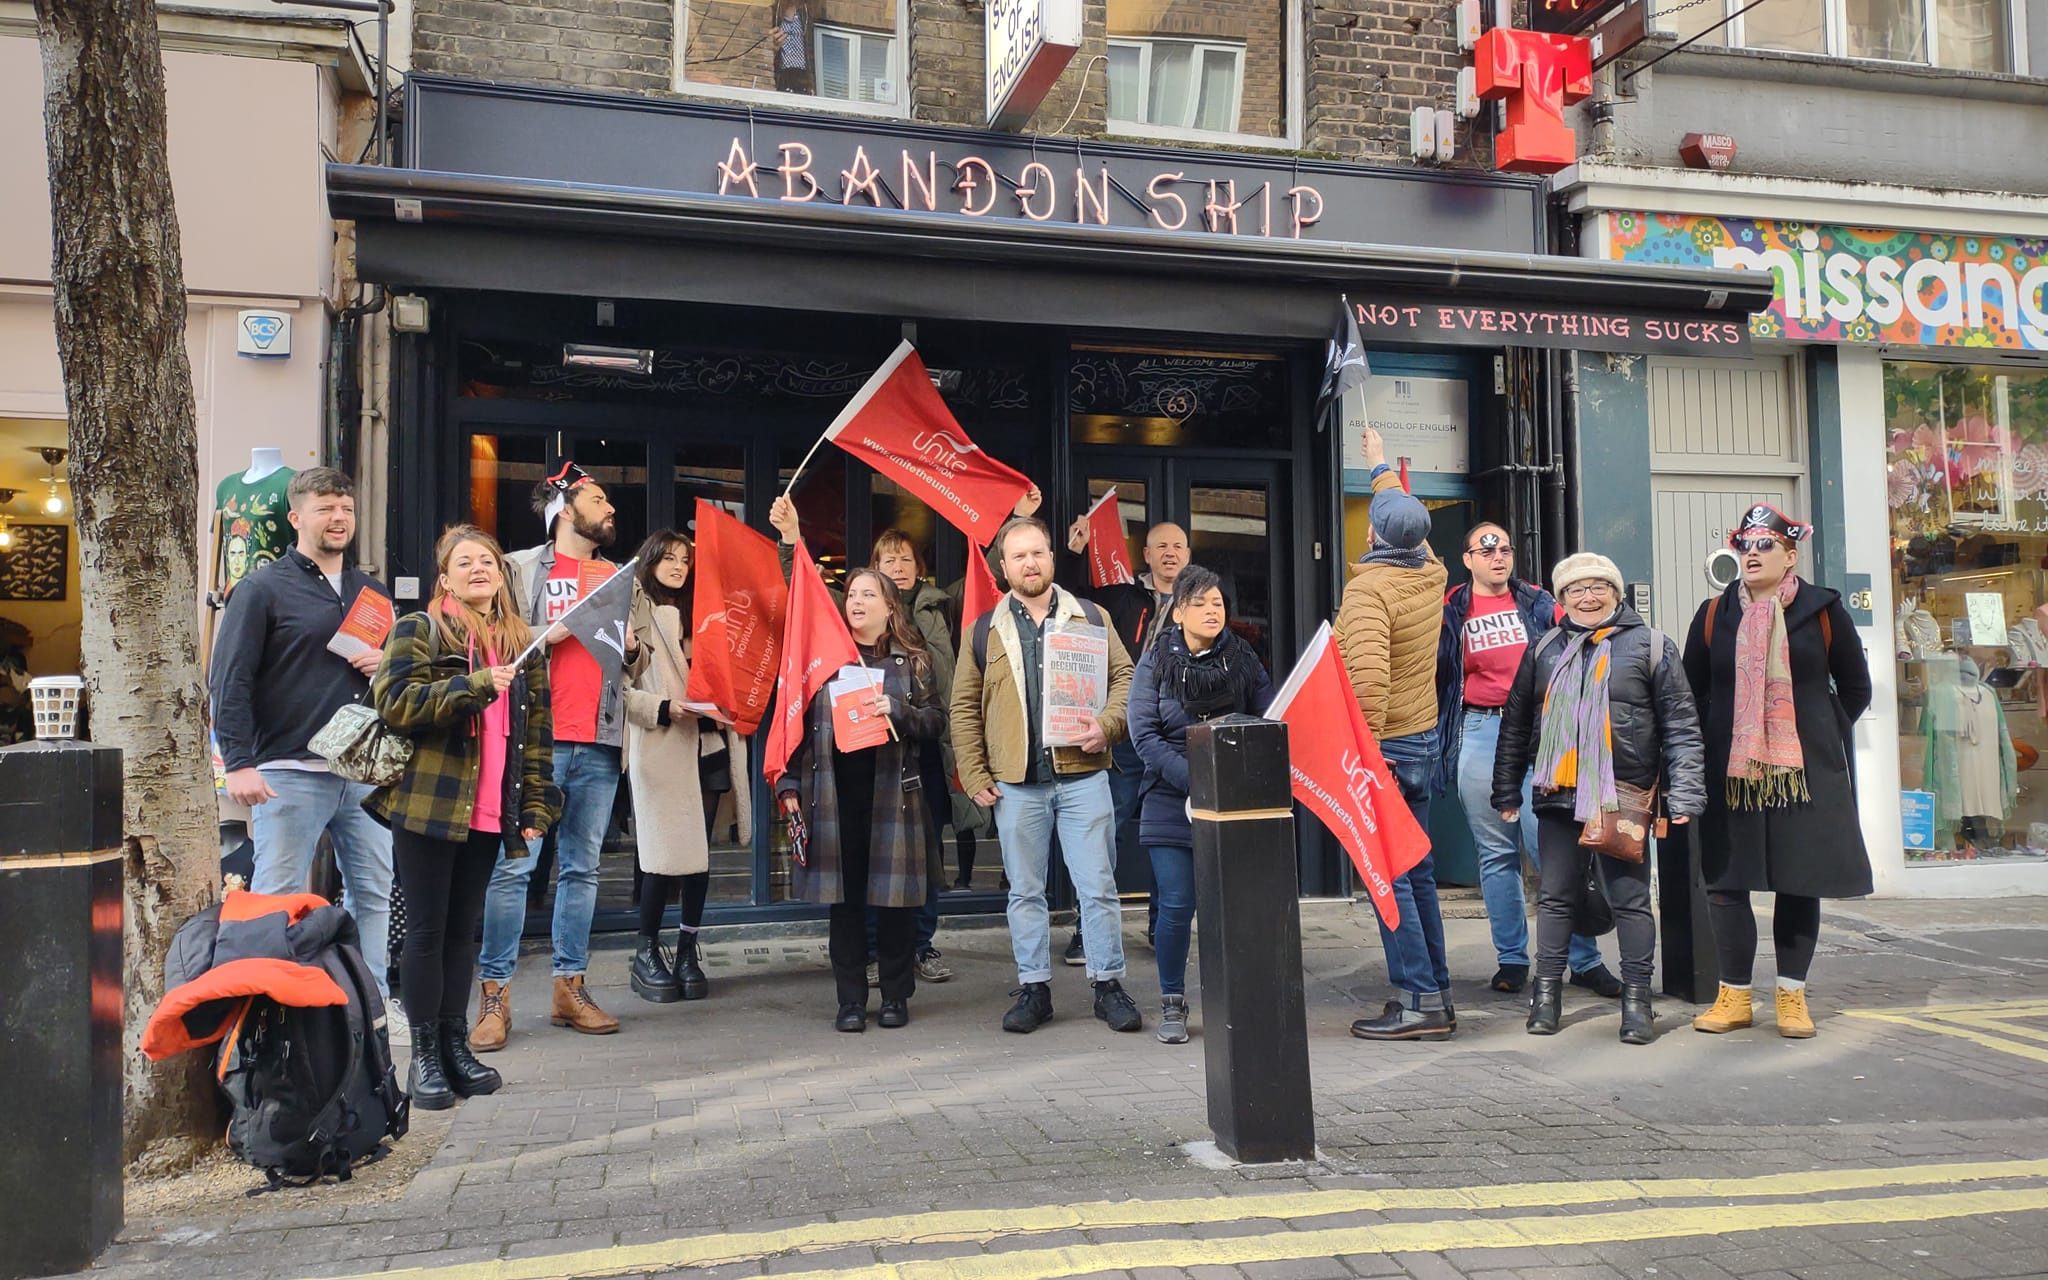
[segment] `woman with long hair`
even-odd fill
[[[1703,750],[1693,701],[1672,640],[1651,628],[1623,601],[1621,572],[1608,557],[1584,552],[1560,561],[1553,573],[1553,592],[1567,611],[1562,623],[1524,653],[1504,710],[1493,776],[1492,801],[1506,823],[1519,821],[1524,776],[1533,771],[1533,806],[1537,814],[1540,882],[1538,952],[1527,1030],[1540,1036],[1559,1030],[1562,985],[1575,912],[1584,898],[1590,865],[1614,914],[1622,967],[1621,1041],[1646,1045],[1656,1038],[1650,992],[1656,931],[1651,911],[1649,858],[1629,862],[1579,843],[1589,823],[1621,813],[1622,789],[1658,791],[1655,804],[1681,825],[1706,808]]]
[[[783,811],[808,823],[808,842],[792,871],[792,892],[797,899],[829,905],[829,950],[837,997],[836,1030],[859,1033],[866,1028],[866,907],[876,907],[881,1027],[902,1027],[909,1021],[907,1003],[915,988],[916,913],[924,905],[936,831],[922,796],[920,744],[940,738],[947,716],[938,701],[931,658],[904,611],[894,584],[876,569],[860,569],[847,579],[842,609],[866,670],[880,677],[880,689],[864,698],[864,712],[884,719],[894,732],[879,745],[841,751],[836,737],[832,685],[820,690],[807,710],[805,735],[776,788]],[[849,667],[841,677],[861,677],[861,667]]]
[[[743,775],[744,743],[731,729],[683,709],[692,646],[692,611],[688,589],[694,556],[692,539],[674,529],[653,533],[639,548],[631,625],[641,647],[627,669],[624,698],[627,720],[626,765],[634,814],[638,865],[642,873],[639,891],[639,940],[629,978],[635,994],[655,1003],[706,998],[709,984],[700,962],[698,939],[710,883],[709,852],[715,819],[725,794],[733,794],[742,844],[751,841],[750,789],[733,785],[738,761]],[[672,965],[658,943],[663,917],[670,901],[680,901],[680,925]]]
[[[430,1110],[448,1108],[457,1098],[492,1093],[502,1077],[471,1054],[464,1015],[487,886],[499,855],[518,859],[558,818],[561,800],[552,780],[552,744],[547,663],[533,660],[513,666],[532,638],[506,582],[503,552],[491,534],[460,524],[445,531],[436,546],[436,582],[426,610],[399,619],[388,638],[370,696],[384,723],[413,740],[414,751],[400,780],[371,794],[364,807],[392,830],[394,862],[406,894],[407,924],[400,961],[401,999],[411,1030],[413,1057],[410,1090],[413,1105]]]
[[[1803,1040],[1816,1033],[1806,998],[1806,981],[1817,943],[1822,898],[1866,895],[1873,890],[1872,872],[1862,838],[1850,761],[1851,726],[1871,702],[1872,681],[1855,623],[1835,591],[1802,580],[1797,573],[1800,546],[1812,530],[1766,504],[1752,507],[1730,539],[1741,565],[1740,579],[1698,609],[1684,647],[1684,668],[1705,723],[1707,804],[1701,827],[1701,867],[1721,979],[1715,1004],[1692,1023],[1698,1032],[1726,1033],[1753,1023],[1751,985],[1759,932],[1748,895],[1754,891],[1774,892],[1775,1024],[1779,1036]],[[1948,707],[1966,708],[1968,694],[1952,686]],[[1998,696],[1971,683],[1979,700]]]
[[[1166,622],[1133,671],[1129,706],[1132,741],[1145,766],[1138,831],[1151,859],[1158,912],[1154,946],[1163,1004],[1156,1038],[1170,1045],[1189,1040],[1186,968],[1196,904],[1191,825],[1187,812],[1189,780],[1186,737],[1189,728],[1203,720],[1234,713],[1259,714],[1271,703],[1275,692],[1263,665],[1248,643],[1227,627],[1228,609],[1217,573],[1190,563],[1176,577]]]

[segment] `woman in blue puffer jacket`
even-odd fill
[[[1188,1009],[1184,980],[1196,902],[1191,825],[1187,812],[1189,778],[1186,733],[1193,723],[1232,713],[1260,714],[1271,702],[1275,692],[1264,667],[1248,643],[1227,628],[1227,606],[1217,573],[1191,563],[1178,574],[1171,599],[1169,619],[1138,663],[1132,678],[1128,713],[1133,744],[1145,765],[1139,836],[1150,854],[1159,913],[1154,948],[1163,1000],[1157,1039],[1171,1045],[1188,1041]]]

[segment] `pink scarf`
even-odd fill
[[[1745,585],[1735,655],[1736,674],[1730,753],[1727,765],[1726,800],[1730,808],[1782,807],[1809,799],[1796,720],[1784,607],[1796,596],[1800,580],[1788,573],[1775,592],[1761,600],[1752,600]]]

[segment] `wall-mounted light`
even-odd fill
[[[430,311],[428,299],[417,295],[396,295],[391,298],[390,313],[390,325],[395,332],[422,333],[429,331]]]
[[[617,373],[630,373],[648,377],[653,371],[654,353],[653,349],[641,349],[582,344],[564,344],[562,351],[563,366],[594,368]]]
[[[0,551],[11,550],[13,543],[13,534],[8,525],[5,508],[11,504],[18,495],[18,491],[10,488],[0,488]]]

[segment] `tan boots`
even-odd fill
[[[586,990],[582,974],[566,977],[558,976],[554,979],[553,998],[550,1019],[554,1026],[567,1027],[584,1034],[600,1035],[616,1033],[619,1029],[619,1022],[600,1008]]]
[[[507,985],[485,979],[481,985],[478,1018],[469,1035],[470,1048],[475,1052],[492,1052],[504,1048],[509,1034],[509,991]]]
[[[1752,1026],[1754,1017],[1752,993],[1748,988],[1734,988],[1722,983],[1713,1006],[1693,1020],[1694,1029],[1703,1033],[1718,1034]],[[1815,1026],[1807,1006],[1803,987],[1795,989],[1779,986],[1776,990],[1776,1028],[1781,1037],[1795,1039],[1813,1038]]]
[[[1697,1031],[1712,1034],[1719,1034],[1753,1025],[1752,993],[1748,987],[1736,988],[1720,983],[1716,1000],[1710,1009],[1694,1018],[1692,1026]]]

